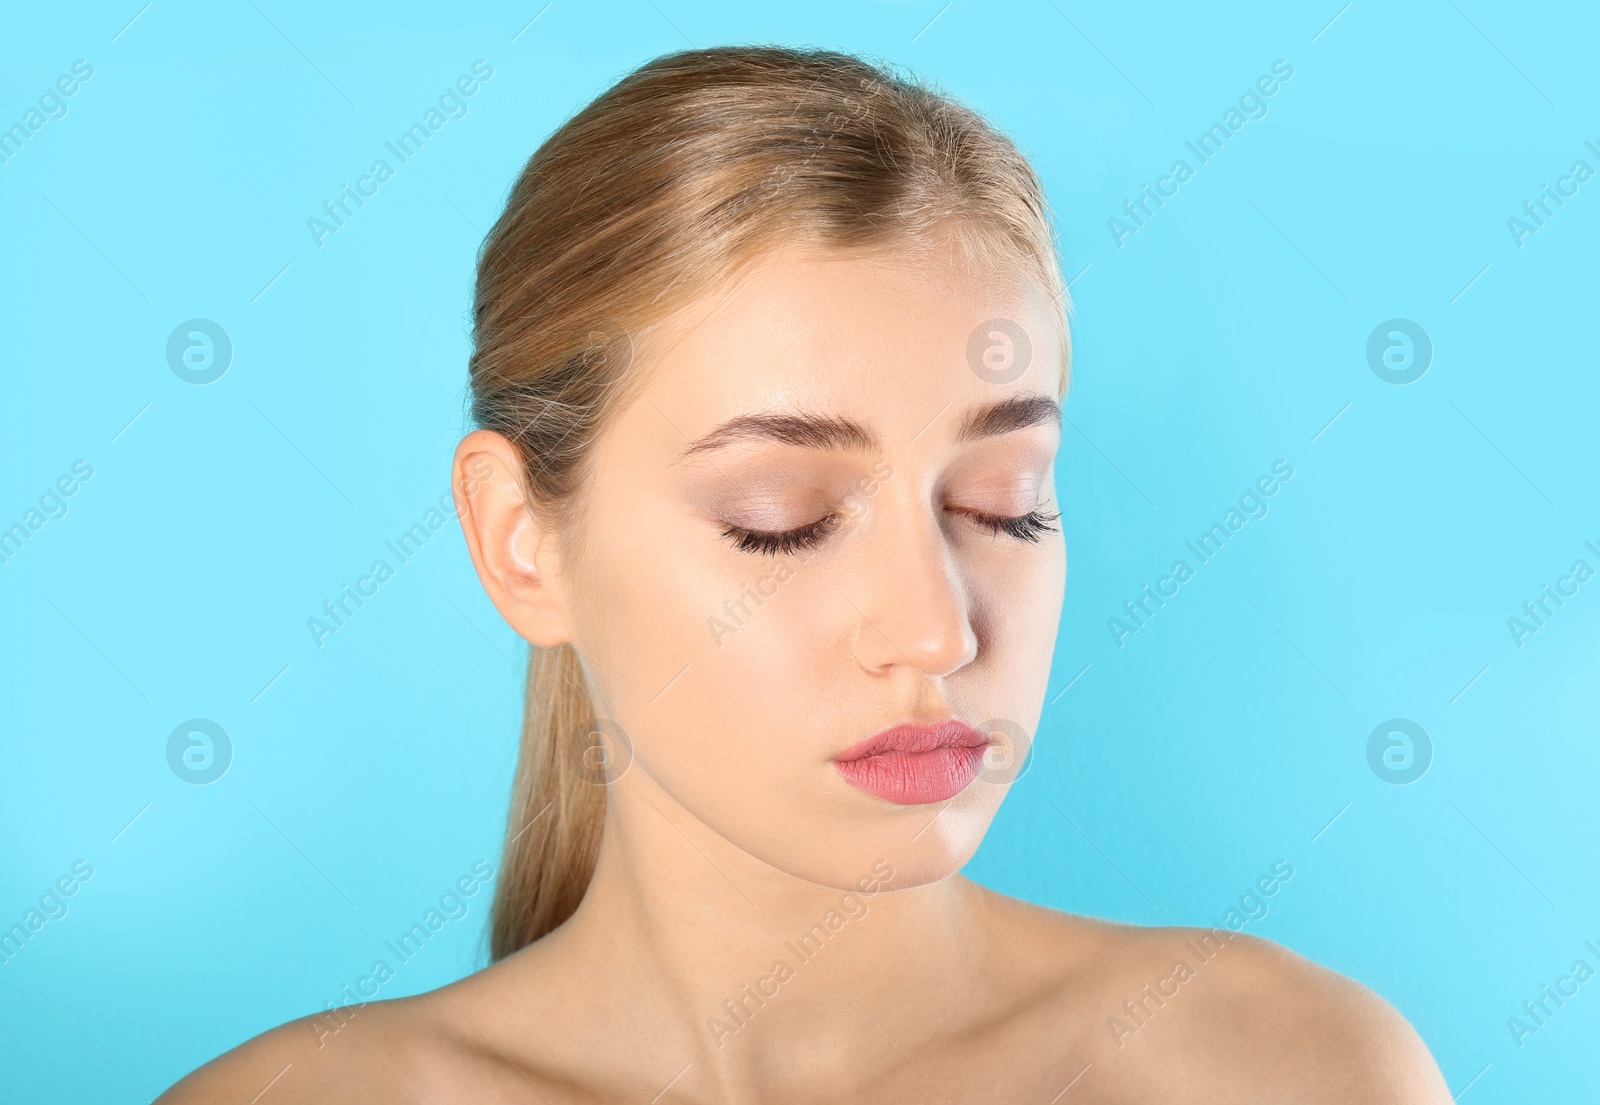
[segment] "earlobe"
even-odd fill
[[[479,429],[466,436],[457,447],[453,465],[452,490],[466,543],[482,584],[497,609],[516,632],[531,643],[549,648],[573,639],[568,600],[559,558],[559,535],[548,528],[530,508],[522,458],[514,444],[501,434]]]

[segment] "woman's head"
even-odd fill
[[[524,736],[491,943],[498,958],[556,926],[577,906],[594,865],[604,807],[662,793],[754,858],[809,881],[847,889],[887,859],[900,886],[949,875],[977,848],[1040,714],[1066,572],[1050,477],[1068,365],[1064,295],[1041,188],[1024,158],[972,112],[848,55],[769,48],[732,48],[673,54],[632,73],[557,131],[531,159],[480,257],[472,370],[474,432],[457,451],[456,491],[472,557],[496,606],[534,647]],[[990,768],[942,807],[895,804],[850,786],[832,761],[839,752],[898,722],[933,723],[952,716],[995,734]]]

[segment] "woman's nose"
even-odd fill
[[[938,512],[924,505],[914,510],[905,502],[887,502],[888,496],[881,497],[860,570],[847,596],[859,619],[853,643],[856,659],[868,671],[879,673],[897,664],[910,666],[929,677],[943,677],[974,660],[979,643],[971,619],[970,598],[961,567],[955,558]]]

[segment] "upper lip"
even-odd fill
[[[850,747],[834,757],[835,761],[849,761],[887,753],[923,753],[950,747],[980,747],[990,743],[987,735],[956,718],[951,718],[932,724],[898,724],[882,731]]]

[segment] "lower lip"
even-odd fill
[[[967,787],[977,777],[982,765],[985,747],[951,746],[925,752],[887,752],[846,761],[836,761],[836,766],[845,779],[853,785],[888,801],[903,805],[926,804],[950,799]]]

